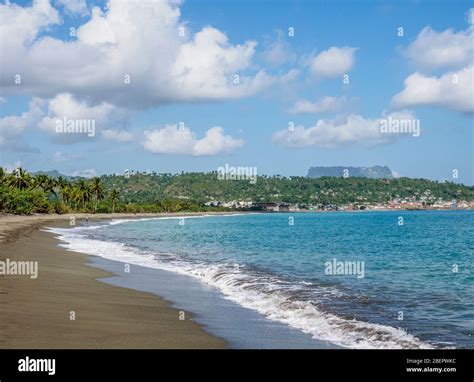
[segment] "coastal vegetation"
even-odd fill
[[[89,179],[76,177],[50,176],[45,173],[30,174],[20,167],[9,174],[0,166],[0,212],[17,214],[86,212],[91,213],[128,212],[132,213],[147,212],[181,212],[222,211],[227,209],[208,204],[215,201],[224,202],[235,200],[250,201],[256,203],[283,202],[304,205],[334,205],[376,203],[386,203],[398,198],[411,198],[422,201],[428,206],[436,200],[449,201],[453,200],[474,201],[474,187],[461,185],[451,182],[439,182],[422,179],[399,178],[395,179],[379,179],[331,177],[323,177],[314,179],[305,177],[258,176],[256,183],[243,180],[229,181],[219,180],[216,172],[198,173],[165,174],[132,172],[125,175],[106,175]]]
[[[84,178],[68,179],[62,176],[52,177],[45,174],[39,174],[33,175],[20,168],[8,174],[0,166],[0,211],[4,213],[22,214],[43,213],[56,213],[60,214],[76,212],[95,213],[126,212],[135,213],[150,212],[154,213],[165,212],[189,212],[221,210],[221,208],[202,206],[193,202],[170,198],[162,198],[158,200],[153,200],[134,202],[125,197],[116,189],[105,186],[101,177],[95,177],[89,180]]]

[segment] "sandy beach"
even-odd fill
[[[68,251],[57,246],[58,242],[54,235],[40,230],[44,226],[69,226],[70,217],[74,216],[80,222],[86,215],[76,215],[20,216],[0,216],[0,261],[39,261],[39,275],[35,280],[26,275],[14,275],[0,276],[1,311],[0,320],[0,348],[222,348],[226,347],[226,342],[209,334],[203,328],[192,320],[192,315],[186,312],[184,320],[180,320],[180,312],[170,307],[168,302],[155,295],[110,285],[97,281],[112,274],[86,265],[88,255]],[[133,218],[167,215],[131,214],[88,215],[90,220],[117,218]]]

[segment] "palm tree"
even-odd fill
[[[94,213],[96,213],[97,209],[98,201],[103,199],[104,197],[104,191],[103,186],[99,177],[95,177],[92,179],[92,183],[90,188],[91,192],[95,194],[95,200]]]
[[[29,174],[24,170],[20,167],[16,169],[15,169],[10,178],[7,185],[17,188],[21,190],[24,190],[28,188],[31,184],[31,178]]]
[[[69,185],[65,185],[61,190],[61,198],[63,203],[68,204],[72,197],[72,189]]]
[[[51,194],[57,195],[55,190],[56,182],[53,178],[45,174],[38,174],[33,180],[34,187],[41,187],[45,194]]]
[[[115,209],[115,202],[118,197],[119,193],[116,189],[112,189],[109,194],[109,199],[112,203],[112,213],[114,213]]]
[[[37,174],[33,179],[33,188],[43,188],[43,186],[46,182],[48,177],[46,174]]]
[[[70,197],[72,202],[74,202],[75,206],[75,210],[77,210],[78,204],[82,199],[83,201],[83,195],[80,189],[75,187],[74,187],[70,189]]]
[[[61,199],[63,203],[66,203],[67,202],[64,195],[66,188],[68,188],[69,185],[66,179],[65,179],[61,176],[60,176],[56,179],[55,184],[55,185],[58,189],[59,190],[58,195],[60,195],[60,199]]]
[[[86,208],[86,204],[90,199],[91,195],[91,191],[88,183],[83,179],[82,179],[77,182],[77,188],[79,192],[82,201],[84,211]]]
[[[56,179],[52,178],[53,177],[48,177],[46,184],[44,186],[44,191],[47,193],[53,194],[55,198],[56,197],[58,196],[56,189],[57,183]]]

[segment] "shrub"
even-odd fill
[[[20,214],[45,213],[49,212],[49,203],[44,193],[40,190],[24,190],[22,191],[15,188],[9,188],[1,187],[0,205],[3,210],[9,213]]]

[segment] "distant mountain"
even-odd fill
[[[50,171],[42,171],[32,172],[31,174],[35,176],[38,175],[47,175],[53,178],[63,177],[64,179],[73,180],[81,177],[70,176],[59,173],[57,170],[52,170]]]
[[[321,166],[311,167],[308,172],[307,177],[312,178],[318,178],[326,176],[331,177],[361,177],[365,178],[376,179],[381,178],[390,179],[394,178],[392,171],[386,166],[376,166],[370,167],[331,166],[327,167]]]
[[[395,199],[414,200],[432,204],[440,199],[444,201],[474,201],[474,186],[466,186],[449,182],[436,182],[425,179],[413,179],[405,177],[394,178],[388,168],[381,167],[391,179],[376,179],[365,177],[352,177],[358,174],[353,167],[341,167],[330,168],[336,172],[325,171],[322,175],[338,175],[331,177],[312,178],[301,176],[286,177],[278,175],[269,176],[263,175],[256,178],[247,178],[243,177],[239,180],[222,180],[217,171],[205,173],[184,173],[177,174],[132,172],[127,175],[119,174],[102,175],[100,178],[104,188],[104,194],[108,194],[113,188],[119,192],[120,203],[136,203],[137,211],[152,211],[157,204],[167,212],[166,202],[179,201],[183,205],[190,201],[199,205],[209,202],[252,201],[252,202],[277,203],[281,202],[317,205],[337,205],[375,203],[387,203]],[[374,176],[377,167],[373,167],[369,173],[363,172],[364,176]],[[0,205],[4,196],[1,181],[0,183]],[[45,173],[55,176],[61,173],[50,171]],[[343,175],[346,168],[350,177],[346,179]],[[68,179],[73,184],[78,178]],[[313,171],[318,175],[317,168]]]

